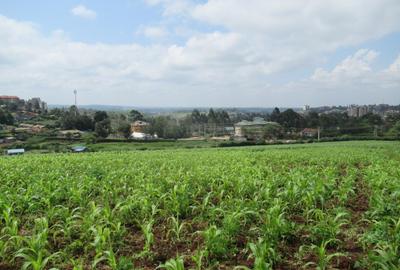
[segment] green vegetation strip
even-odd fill
[[[400,265],[400,144],[396,142],[345,142],[306,145],[167,150],[153,151],[91,153],[78,155],[70,154],[32,155],[0,158],[0,269],[119,269],[249,269],[299,269],[303,268],[332,269],[398,269]]]

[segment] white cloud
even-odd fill
[[[383,71],[374,71],[374,59],[379,56],[377,51],[362,50],[344,60],[331,70],[317,69],[310,78],[285,85],[274,84],[272,79],[287,82],[287,72],[315,68],[320,58],[341,48],[357,48],[362,43],[400,30],[400,2],[396,0],[332,0],[320,1],[298,0],[294,1],[250,0],[211,0],[201,5],[188,0],[144,0],[149,4],[163,7],[166,18],[161,22],[139,29],[140,33],[157,41],[169,34],[165,21],[181,18],[185,40],[179,44],[170,43],[169,37],[158,45],[122,44],[91,44],[72,41],[62,30],[46,36],[33,24],[0,17],[0,90],[17,91],[21,94],[40,95],[54,103],[65,103],[73,88],[80,90],[80,103],[116,103],[149,106],[200,105],[263,106],[335,103],[340,102],[357,103],[357,99],[394,96],[399,98],[400,57]],[[190,29],[192,19],[198,25],[210,24],[202,34],[199,29]]]
[[[395,62],[391,65],[390,66],[387,71],[388,73],[400,75],[400,55],[399,55]]]
[[[75,16],[77,16],[86,19],[94,19],[97,17],[97,13],[94,11],[90,9],[83,5],[78,5],[71,9],[71,13]]]
[[[138,31],[139,34],[142,34],[148,38],[154,39],[158,39],[165,38],[168,34],[168,30],[163,27],[159,26],[146,26],[144,27],[140,27]]]
[[[278,89],[279,94],[292,95],[301,91],[300,99],[297,101],[307,104],[321,105],[322,104],[340,104],[359,103],[357,104],[387,102],[393,104],[400,102],[399,90],[400,88],[400,69],[398,69],[400,62],[400,56],[387,68],[380,70],[374,70],[372,65],[378,54],[376,51],[363,49],[357,51],[354,55],[349,56],[335,66],[332,70],[328,70],[320,68],[316,69],[313,75],[308,79],[296,82],[291,82]]]
[[[320,68],[315,71],[311,78],[315,81],[338,81],[345,78],[359,78],[367,75],[372,73],[372,69],[371,65],[376,58],[380,54],[377,52],[372,50],[363,49],[359,50],[353,55],[346,58],[331,71],[330,72]]]
[[[193,9],[194,5],[190,0],[145,0],[146,3],[152,6],[158,5],[162,5],[164,7],[164,11],[163,15],[166,16],[175,16],[179,14],[181,15],[185,15],[186,13],[190,12],[191,9]]]

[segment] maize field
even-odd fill
[[[289,146],[273,146],[98,153],[29,155],[14,157],[0,157],[0,269],[74,269],[111,269],[115,270],[144,269],[190,270],[213,269],[400,269],[400,142],[344,142]]]

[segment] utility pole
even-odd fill
[[[320,140],[320,128],[319,125],[317,130],[318,132],[318,143]]]

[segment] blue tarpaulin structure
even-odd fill
[[[73,152],[77,153],[84,152],[88,150],[87,147],[83,146],[75,146],[71,148]]]

